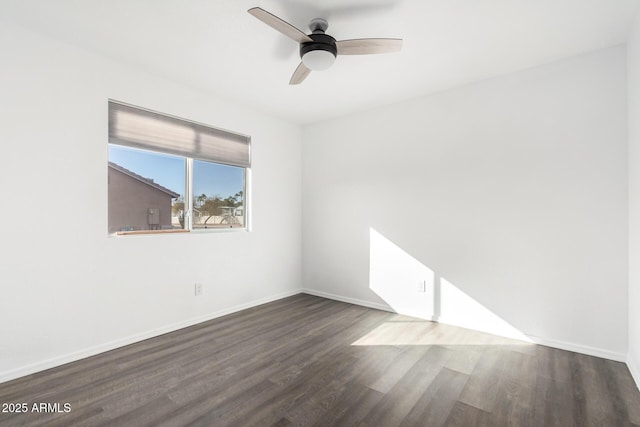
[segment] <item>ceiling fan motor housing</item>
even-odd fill
[[[300,57],[303,58],[307,54],[314,51],[323,51],[328,52],[332,54],[334,58],[337,56],[337,52],[336,41],[332,36],[322,33],[314,33],[307,35],[313,40],[309,42],[304,42],[300,44]]]

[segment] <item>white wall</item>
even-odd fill
[[[628,163],[629,167],[629,262],[628,319],[629,327],[627,363],[637,383],[640,387],[640,15],[635,22],[633,30],[630,34],[627,47],[628,57],[629,131]]]
[[[0,278],[0,382],[238,308],[298,291],[301,279],[301,239],[300,128],[111,61],[6,24],[0,25],[0,87],[1,196]],[[107,102],[108,97],[253,136],[253,231],[161,236],[107,237]],[[204,296],[194,298],[194,282],[204,284]]]
[[[615,47],[376,110],[306,127],[303,131],[303,285],[317,294],[414,313],[418,282],[425,280],[435,300],[425,305],[424,317],[435,317],[451,323],[499,333],[501,328],[523,333],[543,343],[624,361],[627,348],[627,147],[626,67],[624,47]],[[372,252],[384,251],[386,245],[391,257],[403,253],[414,275],[394,277]],[[406,295],[405,301],[388,301],[389,290]]]

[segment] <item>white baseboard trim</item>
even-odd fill
[[[376,303],[364,300],[356,299],[333,294],[315,290],[305,288],[301,290],[301,293],[304,293],[316,296],[334,300],[375,309],[392,312],[396,312],[392,308],[385,304]]]
[[[632,376],[635,381],[637,387],[640,391],[640,368],[635,362],[632,358],[630,354],[628,354],[626,359],[626,363],[629,370]]]
[[[629,360],[625,354],[579,344],[557,340],[545,338],[524,334],[528,338],[534,343],[560,349],[602,358],[622,362]],[[382,310],[386,311],[395,312],[390,306],[383,304],[327,293],[320,291],[304,288],[302,292],[313,295],[344,302]],[[447,324],[446,318],[444,322],[441,316],[437,321]],[[635,375],[637,384],[639,376]]]
[[[578,353],[602,358],[620,362],[625,362],[626,358],[626,354],[589,346],[558,340],[539,337],[531,335],[527,335],[534,343],[546,346]]]
[[[219,310],[213,313],[164,326],[159,328],[80,350],[75,352],[59,356],[8,371],[0,372],[0,384],[11,380],[76,361],[108,351],[181,329],[243,310],[291,296],[299,294],[303,291],[299,289],[294,290],[251,301],[243,304]]]

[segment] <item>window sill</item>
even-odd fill
[[[166,234],[185,233],[189,233],[191,230],[181,229],[173,229],[169,230],[147,230],[125,231],[119,231],[114,234],[118,236],[127,235],[136,235],[159,234]]]

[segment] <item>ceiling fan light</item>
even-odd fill
[[[302,61],[305,66],[309,69],[315,71],[320,71],[325,70],[331,67],[337,57],[331,52],[327,50],[317,49],[319,50],[313,50],[306,53],[302,56]]]

